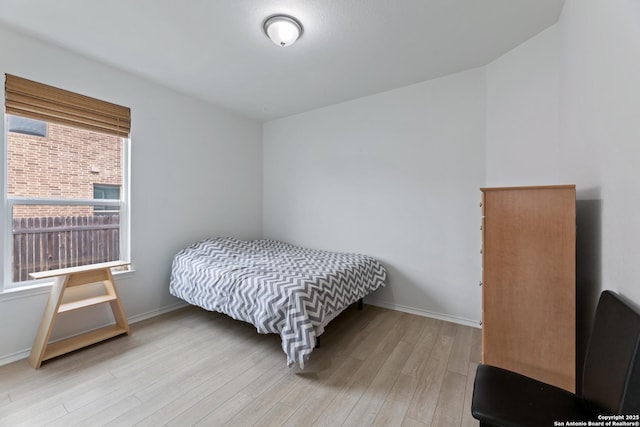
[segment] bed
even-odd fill
[[[230,238],[213,238],[200,241],[178,252],[173,259],[170,282],[170,293],[190,304],[225,314],[235,319],[253,324],[259,333],[275,333],[281,336],[282,348],[287,357],[287,365],[297,364],[303,368],[326,325],[347,307],[385,284],[386,270],[376,259],[365,255],[333,252],[308,249],[273,240],[259,240],[247,241]]]

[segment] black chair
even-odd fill
[[[556,387],[507,370],[488,365],[479,365],[476,374],[472,403],[472,416],[480,420],[480,427],[539,427],[554,426],[554,422],[598,420],[598,416],[606,415],[629,414],[631,419],[640,414],[640,313],[611,291],[604,291],[600,296],[585,358],[582,382],[582,395],[577,395]]]

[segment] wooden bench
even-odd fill
[[[29,274],[34,279],[54,278],[54,282],[30,353],[29,362],[36,369],[40,367],[43,361],[122,334],[130,335],[130,329],[113,280],[111,269],[126,266],[131,263],[124,261],[115,261],[103,263],[45,271]],[[115,324],[52,343],[48,343],[56,319],[59,314],[104,303],[109,303],[115,320]],[[104,294],[63,303],[63,298],[66,290],[71,287],[92,285],[102,283],[104,290]]]

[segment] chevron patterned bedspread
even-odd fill
[[[302,368],[316,344],[316,337],[322,334],[327,323],[346,307],[385,284],[386,270],[377,260],[369,256],[307,249],[272,240],[243,241],[231,238],[205,239],[178,252],[173,259],[169,293],[193,305],[199,306],[207,310],[223,313],[233,318],[253,324],[259,333],[276,333],[280,335],[288,366],[296,362]]]

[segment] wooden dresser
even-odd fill
[[[482,327],[482,362],[511,370],[575,393],[576,352],[575,345],[576,313],[575,250],[576,220],[575,185],[553,186],[482,188]]]

